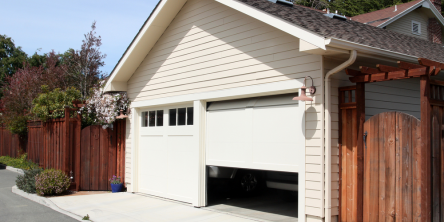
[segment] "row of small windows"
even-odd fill
[[[168,109],[169,122],[169,126],[193,125],[193,120],[194,114],[193,107],[188,107],[184,108]],[[142,127],[156,127],[163,126],[164,122],[164,110],[158,110],[154,111],[150,111],[142,112]]]

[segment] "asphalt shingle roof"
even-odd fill
[[[344,21],[330,18],[319,12],[295,5],[291,7],[273,3],[267,0],[236,0],[253,7],[259,10],[277,17],[294,24],[307,30],[318,34],[327,38],[333,38],[347,41],[394,52],[401,53],[421,58],[425,58],[444,63],[444,49],[443,45],[430,42],[422,39],[380,28],[375,27],[351,20]]]
[[[379,10],[364,14],[359,15],[352,17],[352,21],[353,20],[373,26],[377,26],[402,13],[411,7],[423,1],[424,0],[418,0],[406,3]]]

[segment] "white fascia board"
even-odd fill
[[[338,39],[331,38],[328,46],[344,49],[349,50],[356,50],[358,51],[358,55],[363,56],[369,57],[380,58],[381,60],[385,60],[390,59],[388,60],[398,61],[403,60],[401,61],[411,62],[415,63],[418,62],[418,57],[401,53],[391,51],[374,47],[369,46]]]
[[[126,91],[126,87],[121,89],[115,85],[112,85],[112,82],[127,82],[137,68],[172,21],[187,1],[188,0],[161,0],[161,1],[135,38],[111,74],[110,78],[105,86],[104,91]]]
[[[233,0],[215,0],[218,2],[234,9],[252,17],[274,27],[278,29],[303,40],[324,50],[325,50],[325,38],[322,36],[297,26],[289,22],[282,19],[261,11],[255,8],[240,2]]]
[[[381,28],[386,26],[390,24],[404,16],[413,11],[419,7],[422,6],[431,10],[436,17],[441,23],[444,27],[444,18],[429,0],[426,0],[419,2],[416,4],[407,9],[401,13],[383,23],[377,26]]]
[[[136,108],[156,106],[174,104],[182,103],[200,100],[203,101],[213,101],[231,99],[235,99],[251,97],[256,96],[261,96],[287,93],[298,92],[298,89],[302,87],[304,79],[300,78],[301,79],[295,79],[271,83],[248,86],[229,89],[221,90],[217,90],[208,92],[189,94],[178,96],[168,97],[156,99],[141,101],[132,102],[131,105],[132,108]]]

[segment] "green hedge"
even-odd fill
[[[0,156],[0,163],[16,168],[19,168],[24,170],[28,170],[32,169],[39,168],[38,164],[34,163],[30,160],[27,160],[27,154],[25,153],[18,158],[14,158],[7,156]]]

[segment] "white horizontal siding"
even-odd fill
[[[318,72],[320,65],[320,57],[298,52],[298,39],[214,1],[195,0],[187,3],[140,65],[128,82],[128,93],[131,101],[137,101],[209,91],[280,81],[304,77],[307,73]]]
[[[401,33],[420,38],[427,40],[428,40],[428,34],[427,30],[428,22],[428,18],[426,14],[422,10],[424,9],[417,9],[413,11],[395,21],[387,26],[386,27],[387,30],[389,30]],[[415,21],[421,23],[421,33],[420,35],[414,34],[412,32],[412,21]]]
[[[321,128],[322,114],[322,65],[321,56],[308,54],[298,51],[299,39],[236,11],[212,0],[190,0],[185,5],[134,73],[128,82],[128,94],[131,101],[140,101],[240,87],[302,78],[309,76],[313,77],[317,91],[313,102],[306,102],[306,109],[306,182],[311,185],[306,187],[307,200],[307,214],[317,216],[322,215],[322,195],[323,191],[321,158],[322,136]],[[130,135],[130,129],[127,130],[127,153],[131,152]],[[127,178],[130,179],[130,168],[127,168]],[[127,162],[132,160],[127,156]]]

